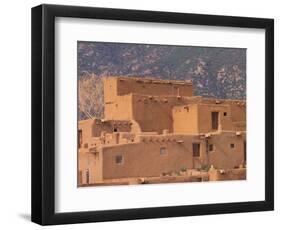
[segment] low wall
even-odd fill
[[[209,180],[212,181],[216,181],[233,180],[245,180],[246,178],[246,168],[242,168],[240,169],[222,170],[218,170],[214,169],[209,171]]]

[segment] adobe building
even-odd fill
[[[245,179],[246,151],[246,102],[242,100],[229,100],[205,98],[193,95],[192,81],[161,80],[150,78],[114,77],[105,77],[104,82],[104,103],[105,115],[103,119],[96,118],[85,120],[79,122],[78,139],[78,186],[90,185],[127,183],[147,180],[163,182],[165,175],[175,175],[174,180],[187,181],[193,176],[189,173],[211,168],[210,173],[201,173],[200,178],[207,178],[207,180],[240,179]]]

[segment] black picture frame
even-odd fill
[[[179,13],[146,11],[102,8],[50,5],[41,5],[32,8],[32,210],[32,221],[42,225],[65,224],[91,222],[124,220],[150,218],[155,218],[217,214],[274,210],[274,204],[274,20],[270,19],[239,17]],[[62,17],[117,20],[145,22],[202,25],[265,29],[265,77],[265,90],[266,94],[265,103],[265,116],[266,120],[265,135],[265,201],[211,204],[147,208],[79,212],[65,213],[55,213],[55,45],[55,17]]]

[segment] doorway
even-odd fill
[[[244,141],[244,164],[246,164],[247,156],[246,151],[247,153],[247,148],[246,141]]]
[[[219,112],[212,112],[211,114],[212,126],[213,131],[214,130],[218,130],[219,120],[218,121],[219,117]]]

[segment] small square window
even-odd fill
[[[226,116],[227,116],[227,112],[224,112],[223,115]]]
[[[231,143],[230,146],[230,148],[234,148],[235,147],[234,143]]]
[[[122,155],[116,155],[115,158],[115,163],[118,164],[123,164],[124,160]]]
[[[167,153],[167,149],[165,147],[161,147],[160,150],[160,155],[168,154]]]
[[[213,144],[209,144],[209,151],[214,151],[214,145]]]

